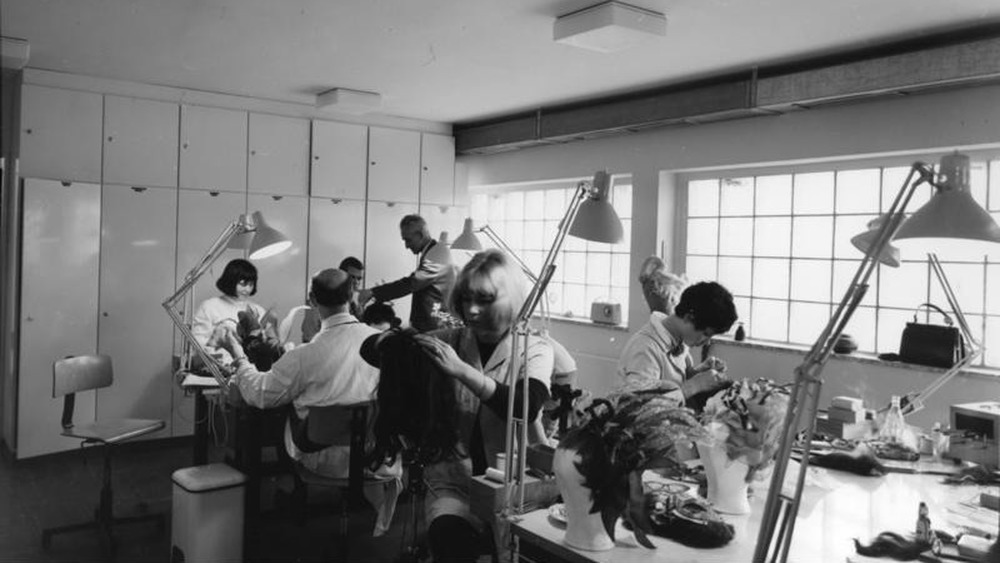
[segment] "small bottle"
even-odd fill
[[[893,395],[891,399],[891,404],[884,418],[877,437],[884,442],[899,443],[903,442],[906,429],[906,424],[901,411],[899,396]]]
[[[746,337],[744,326],[742,322],[739,322],[737,328],[735,332],[734,339],[737,341],[744,341]]]

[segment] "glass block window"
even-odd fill
[[[545,302],[552,317],[589,319],[593,301],[609,301],[621,304],[623,326],[627,324],[629,288],[632,188],[630,178],[615,177],[610,199],[623,225],[623,242],[614,245],[590,242],[567,235],[556,263],[556,270],[547,289]],[[534,273],[538,273],[555,238],[559,223],[575,193],[577,181],[525,185],[518,188],[474,191],[471,197],[471,215],[477,228],[488,224]],[[481,233],[479,237],[484,246],[493,244]]]
[[[740,318],[752,339],[807,345],[813,344],[849,287],[863,256],[849,240],[866,229],[868,222],[890,207],[909,171],[909,165],[865,165],[783,170],[757,175],[716,175],[687,180],[685,235],[686,273],[692,281],[717,280],[734,293]],[[869,280],[869,289],[845,330],[858,341],[860,351],[885,353],[898,352],[901,333],[917,305],[928,301],[948,310],[948,304],[925,256],[904,254],[901,268],[879,267]],[[1000,368],[1000,254],[938,256],[973,332],[988,347],[976,363],[980,366]],[[974,198],[1000,222],[1000,158],[973,158],[970,189]],[[912,213],[931,198],[932,187],[920,186],[906,209]]]

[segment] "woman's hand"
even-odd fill
[[[685,381],[681,388],[686,398],[703,393],[715,391],[729,385],[729,379],[724,372],[713,369],[708,369]]]
[[[725,373],[727,370],[727,366],[725,362],[719,358],[714,356],[710,356],[703,362],[692,369],[696,373],[702,373],[710,370],[714,370],[721,373]]]
[[[422,334],[418,334],[413,337],[428,356],[443,372],[451,377],[460,379],[468,367],[471,367],[462,360],[451,346],[437,338]]]

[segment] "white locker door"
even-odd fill
[[[309,168],[310,122],[305,119],[259,114],[250,114],[249,121],[248,192],[252,193],[303,196],[308,196]]]
[[[241,193],[223,192],[212,192],[178,189],[176,287],[180,285],[186,276],[201,259],[226,227],[246,211],[246,195]],[[227,262],[235,258],[243,258],[244,250],[226,250],[206,273],[201,278],[189,294],[193,299],[184,302],[195,308],[202,300],[220,293],[215,286],[215,282],[221,275]],[[189,396],[174,384],[171,388],[171,427],[173,436],[190,435],[193,431],[193,396]],[[174,330],[174,353],[179,355],[181,348],[181,334]]]
[[[365,287],[371,287],[407,276],[415,270],[417,263],[416,256],[405,247],[400,235],[399,222],[405,215],[417,212],[418,206],[414,204],[392,204],[372,201],[367,205],[366,238],[366,249],[364,262],[366,267],[365,278]],[[393,306],[398,317],[408,324],[411,299],[409,295],[393,301]]]
[[[55,181],[26,179],[24,183],[21,303],[18,390],[17,458],[23,458],[78,448],[81,441],[60,436],[60,426],[63,398],[52,398],[53,362],[66,356],[96,353],[97,347],[97,307],[101,218],[100,185],[80,183],[63,184]],[[76,396],[74,420],[78,422],[94,421],[96,393],[89,391]]]
[[[314,120],[312,129],[311,196],[320,197],[362,199],[366,198],[368,135],[368,126],[361,125]]]
[[[103,180],[105,184],[123,184],[131,186],[145,186],[176,187],[178,166],[179,106],[175,103],[139,99],[108,95],[105,99],[104,142],[104,175]]]
[[[258,289],[256,295],[251,298],[266,309],[273,310],[280,321],[293,307],[304,304],[307,293],[306,273],[308,222],[308,197],[279,197],[251,194],[248,199],[249,212],[260,211],[269,225],[283,233],[293,243],[290,248],[279,254],[252,262],[258,269]]]
[[[307,275],[309,276],[322,269],[338,267],[341,261],[348,256],[353,256],[363,261],[365,245],[365,202],[358,200],[333,200],[326,198],[311,198],[309,217],[309,242]]]
[[[422,139],[421,162],[421,177],[420,200],[421,204],[429,204],[450,205],[454,204],[455,164],[455,158],[454,137],[441,135],[423,134]]]
[[[150,418],[171,421],[172,357],[173,324],[160,303],[174,292],[174,258],[175,254],[177,190],[166,188],[136,188],[118,185],[104,185],[102,197],[102,217],[98,348],[101,353],[111,356],[115,374],[114,385],[98,391],[97,410],[99,418]],[[169,430],[148,435],[153,438],[169,436]]]
[[[20,153],[19,164],[21,177],[45,178],[70,181],[101,182],[101,141],[103,98],[101,94],[68,90],[31,85],[25,85],[22,90]]]
[[[420,133],[376,127],[369,127],[369,143],[368,192],[367,199],[387,202],[414,203],[419,202]]]
[[[179,186],[183,188],[245,192],[247,188],[247,112],[226,109],[191,106],[181,106],[180,152],[179,163]]]

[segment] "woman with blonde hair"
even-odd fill
[[[497,454],[504,452],[507,406],[512,399],[519,406],[526,391],[528,396],[529,420],[535,420],[548,396],[553,364],[553,350],[543,338],[528,336],[526,356],[518,359],[527,378],[527,390],[521,377],[512,390],[505,380],[512,351],[513,323],[526,298],[525,282],[521,273],[507,256],[496,250],[486,250],[475,255],[462,270],[450,296],[451,312],[464,323],[464,327],[441,330],[413,337],[443,375],[455,381],[454,390],[458,444],[452,457],[426,467],[425,477],[430,493],[427,505],[428,538],[435,561],[474,561],[482,551],[484,526],[469,510],[470,476],[483,474],[495,462]]]

